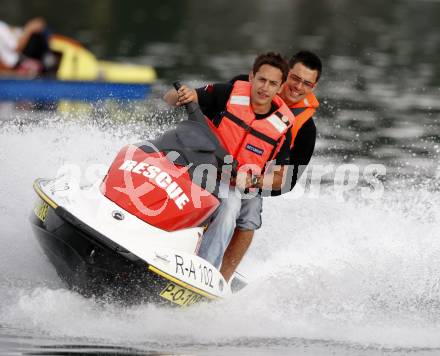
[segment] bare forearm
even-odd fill
[[[265,190],[280,190],[283,185],[284,167],[285,166],[275,166],[271,172],[265,174],[258,179],[257,187],[262,189]]]
[[[46,26],[46,23],[44,19],[40,17],[39,17],[29,20],[24,27],[23,32],[18,41],[16,48],[16,52],[21,53],[24,49],[30,38],[32,34],[37,33],[43,32]]]
[[[183,84],[177,92],[175,89],[171,89],[164,95],[163,100],[172,106],[181,106],[187,104],[191,102],[198,102],[198,98],[196,90],[190,88]]]
[[[15,50],[17,53],[21,53],[23,51],[27,44],[31,35],[31,33],[28,33],[26,30],[20,37],[17,43]]]

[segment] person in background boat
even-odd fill
[[[49,63],[46,63],[50,57],[50,53],[48,41],[48,34],[46,22],[43,18],[39,17],[30,20],[25,24],[23,28],[11,26],[0,20],[0,72],[9,74],[28,75],[37,75],[43,72]]]
[[[257,175],[238,175],[236,185],[242,189],[255,188],[266,190],[281,190],[284,166],[289,163],[291,139],[289,135],[295,117],[286,105],[276,94],[279,93],[288,73],[288,64],[282,56],[271,51],[256,58],[249,80],[233,83],[215,84],[194,90],[182,85],[178,92],[172,89],[164,96],[164,100],[171,105],[179,106],[192,102],[198,102],[212,129],[227,150],[234,153],[234,159],[238,160],[238,167],[259,162],[261,170]],[[220,197],[221,204],[215,212],[202,240],[199,255],[219,269],[225,251],[230,241],[236,226],[243,230],[252,230],[261,226],[261,212],[262,198],[258,193],[249,199],[243,198],[234,187],[230,187],[226,198]],[[273,159],[275,166],[264,171],[265,164]],[[239,214],[247,211],[242,223],[238,220]],[[239,252],[245,254],[246,248]]]
[[[302,50],[293,55],[289,61],[289,73],[287,79],[282,88],[280,95],[295,116],[295,120],[291,134],[292,140],[290,154],[290,162],[286,174],[288,186],[283,186],[282,190],[273,190],[270,195],[277,196],[292,189],[310,161],[314,150],[317,131],[313,118],[319,103],[313,92],[316,88],[322,72],[322,63],[318,55],[309,51]],[[238,219],[236,229],[229,245],[224,254],[221,272],[227,281],[231,277],[244,255],[243,251],[247,250],[251,243],[255,232],[262,224],[256,225],[254,229],[244,229],[240,226],[253,226],[246,221],[248,216],[254,216],[256,212],[251,214],[243,209],[249,207],[243,207]],[[248,75],[241,75],[232,79],[231,84],[237,80],[248,80]]]

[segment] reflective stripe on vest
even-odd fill
[[[273,102],[278,109],[273,113],[267,117],[262,119],[256,119],[250,103],[251,83],[243,81],[236,81],[234,85],[226,106],[226,111],[221,113],[209,123],[211,128],[226,149],[238,162],[238,167],[249,164],[256,165],[261,173],[267,162],[273,159],[279,151],[285,140],[285,135],[292,125],[295,119],[293,114],[284,102],[277,96],[273,97]]]

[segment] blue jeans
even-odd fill
[[[230,242],[236,227],[242,230],[253,230],[258,229],[261,225],[262,197],[258,195],[250,199],[244,199],[237,190],[230,188],[228,198],[222,198],[219,206],[213,215],[210,224],[204,234],[198,255],[209,262],[217,268],[220,267],[224,254]]]

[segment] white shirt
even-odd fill
[[[16,65],[19,59],[19,55],[16,51],[17,44],[19,39],[22,34],[23,30],[15,27],[11,27],[4,22],[0,20],[0,61],[5,65],[12,68]]]

